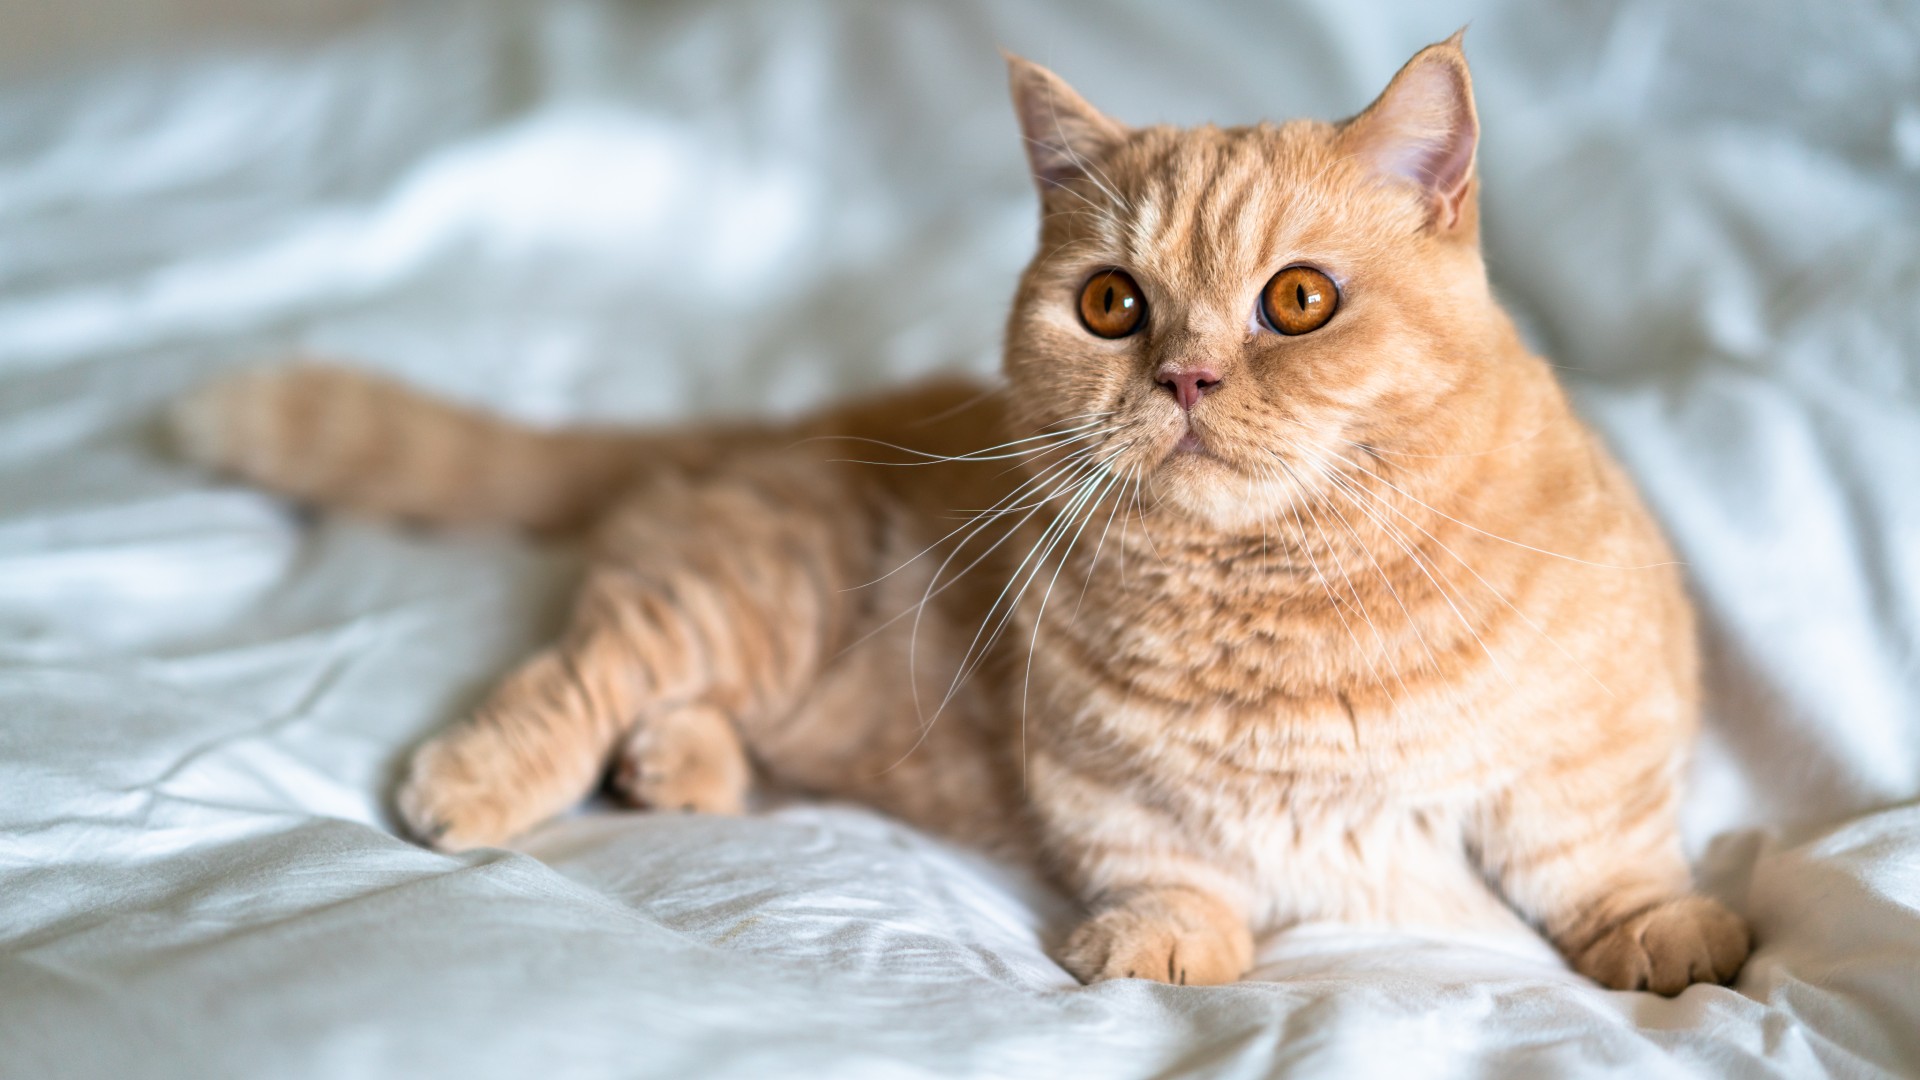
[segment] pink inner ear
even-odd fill
[[[1035,87],[1019,104],[1021,124],[1031,169],[1037,180],[1045,184],[1057,184],[1078,173],[1084,168],[1074,146],[1083,124],[1072,115],[1060,115],[1060,106],[1052,87],[1043,84]]]
[[[1469,90],[1462,73],[1439,57],[1411,63],[1394,81],[1376,104],[1356,120],[1357,153],[1370,160],[1375,171],[1415,184],[1433,198],[1452,206],[1470,175],[1477,138],[1477,127]]]
[[[1094,109],[1065,82],[1043,68],[1009,56],[1014,102],[1032,172],[1044,195],[1049,188],[1086,172],[1088,163],[1104,155],[1126,130]]]

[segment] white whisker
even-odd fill
[[[1437,546],[1456,561],[1498,600],[1510,610],[1526,625],[1550,644],[1591,679],[1605,692],[1610,696],[1616,696],[1610,687],[1559,642],[1530,618],[1498,589],[1490,583],[1461,556],[1418,521],[1380,497],[1376,492],[1366,492],[1390,510],[1403,518],[1416,529],[1428,537]],[[1421,506],[1427,505],[1410,496],[1405,496]],[[1484,532],[1475,528],[1475,532]],[[1495,539],[1504,539],[1497,537],[1491,537]]]
[[[1335,505],[1329,502],[1325,507],[1336,516],[1365,555],[1405,617],[1425,653],[1430,664],[1437,667],[1438,659],[1416,619],[1373,552],[1371,545],[1367,544],[1344,513]],[[1354,501],[1352,496],[1343,489],[1344,481],[1335,474],[1317,470],[1332,484],[1334,489],[1350,502]],[[1400,540],[1396,534],[1391,539]],[[1402,542],[1403,551],[1406,545]]]
[[[922,617],[929,602],[936,596],[961,579],[1019,531],[1046,502],[1067,492],[1082,490],[1083,481],[1079,477],[1071,476],[1056,484],[1052,493],[1040,502],[1035,504],[1028,514],[1010,528],[997,540],[952,578],[943,584],[939,580],[946,567],[978,533],[978,528],[959,543],[935,571],[920,602],[897,614],[861,638],[862,642],[880,630],[904,617],[910,611],[915,617],[909,641],[908,669],[910,686],[910,695],[915,704],[921,728],[915,743],[897,760],[881,771],[881,774],[891,771],[909,758],[923,743],[947,705],[951,702],[961,680],[957,674],[955,683],[936,708],[931,716],[926,716],[921,709],[917,678],[918,668],[917,662],[919,633]],[[1052,475],[1057,476],[1060,471],[1074,472],[1078,468],[1070,469],[1064,464],[1055,467]],[[962,668],[966,666],[967,657],[963,657]],[[994,609],[989,609],[989,619]],[[1031,484],[1044,478],[1036,478]],[[1092,466],[1098,468],[1098,462]],[[1023,489],[1029,485],[1023,484]]]
[[[988,509],[968,514],[966,520],[960,525],[883,575],[861,585],[844,587],[841,591],[853,591],[870,587],[890,578],[934,550],[957,534],[982,521],[991,520],[1022,508],[1001,509],[1001,504],[1010,499],[1017,499],[1036,485],[1042,486],[1061,471],[1085,463],[1099,447],[1089,447],[1075,452],[1059,462],[1049,466]]]
[[[848,459],[831,459],[838,462],[884,466],[910,466],[956,462],[987,461],[1034,457],[1060,445],[1068,445],[1098,435],[1103,422],[1097,418],[1087,423],[1060,431],[1050,432],[1011,441],[959,455],[944,455],[923,451],[868,437],[848,435],[820,435],[801,440],[792,445],[797,446],[811,442],[836,440],[879,446],[924,459],[916,462],[877,462]],[[1003,454],[995,452],[1036,441],[1044,444],[1036,448]],[[1105,414],[1085,414],[1098,417]]]
[[[1340,557],[1334,549],[1331,537],[1324,528],[1311,500],[1303,504],[1322,540],[1323,548],[1327,550],[1329,559],[1339,571],[1362,617],[1366,621],[1377,644],[1403,691],[1410,692],[1400,671],[1393,651],[1370,614],[1346,565],[1347,560]],[[1360,548],[1365,552],[1365,544],[1359,544]]]
[[[1359,471],[1367,475],[1421,507],[1441,518],[1488,537],[1529,551],[1579,564],[1603,569],[1626,570],[1640,570],[1683,565],[1675,560],[1632,566],[1599,563],[1532,546],[1491,532],[1451,516],[1433,507],[1356,462],[1345,461]]]
[[[1090,560],[1087,574],[1083,584],[1083,588],[1076,602],[1074,611],[1069,620],[1070,623],[1077,621],[1079,613],[1084,604],[1088,589],[1096,572],[1099,558],[1104,548],[1104,544],[1116,516],[1124,503],[1124,494],[1115,498],[1113,505]],[[1122,488],[1124,493],[1125,483],[1131,483],[1138,467],[1129,467]],[[1121,556],[1124,560],[1124,549]]]
[[[1318,560],[1313,554],[1311,544],[1307,537],[1304,521],[1301,517],[1295,501],[1289,501],[1287,507],[1294,517],[1301,541],[1301,546],[1336,615],[1340,620],[1352,643],[1356,653],[1364,659],[1376,682],[1391,701],[1393,697],[1372,659],[1360,642],[1332,589],[1330,581],[1320,569]],[[1284,459],[1276,458],[1282,469],[1287,470],[1296,487],[1302,490],[1306,489]]]
[[[1458,605],[1452,595],[1411,545],[1403,540],[1401,544],[1403,549],[1439,595],[1509,685],[1514,685],[1514,680]],[[1400,539],[1400,531],[1391,522],[1376,515],[1356,500],[1353,504],[1364,512],[1375,525],[1392,536]],[[1322,475],[1331,478],[1337,474],[1325,468],[1324,463],[1320,463],[1319,470]],[[1356,485],[1355,489],[1377,499],[1377,494]],[[1293,450],[1314,461],[1319,460],[1297,447]]]
[[[1029,652],[1025,669],[1021,702],[1021,744],[1022,786],[1024,791],[1026,779],[1026,727],[1033,661],[1045,612],[1055,585],[1084,529],[1096,513],[1099,500],[1120,480],[1118,476],[1109,472],[1101,486],[1088,503],[1088,509],[1062,551],[1060,559],[1043,595],[1029,634]]]
[[[1489,456],[1519,447],[1535,439],[1556,425],[1549,421],[1528,434],[1494,448],[1478,451],[1443,454],[1427,454],[1404,451],[1391,450],[1369,443],[1341,440],[1349,445],[1371,454],[1382,454],[1398,457],[1429,460],[1443,460],[1471,458]]]

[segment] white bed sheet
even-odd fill
[[[0,1073],[10,1076],[820,1076],[1765,1075],[1920,1074],[1920,303],[1920,8],[1714,3],[1261,5],[885,6],[848,2],[415,7],[336,39],[97,67],[0,87]],[[424,535],[294,514],[168,460],[153,420],[160,403],[215,372],[297,351],[355,358],[448,395],[540,420],[635,421],[797,408],[942,367],[991,371],[1005,302],[1036,215],[992,48],[1001,42],[1056,67],[1097,102],[1132,122],[1342,115],[1361,106],[1408,54],[1467,21],[1482,115],[1487,252],[1496,282],[1635,472],[1686,558],[1705,618],[1713,706],[1686,819],[1705,882],[1753,920],[1760,946],[1735,988],[1695,986],[1675,1000],[1595,990],[1535,946],[1301,928],[1265,945],[1257,981],[1215,990],[1119,982],[1080,989],[1045,955],[1064,907],[1036,883],[855,808],[791,805],[737,821],[588,811],[501,851],[442,857],[394,837],[385,804],[398,757],[557,625],[572,557],[490,534]]]

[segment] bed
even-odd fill
[[[1687,2],[1176,6],[1156,4],[580,3],[399,6],[324,35],[89,63],[0,85],[0,1074],[11,1076],[818,1076],[1918,1075],[1920,1066],[1920,8]],[[403,754],[557,627],[578,555],[483,531],[429,533],[304,514],[179,464],[160,437],[163,403],[219,372],[296,355],[341,358],[537,424],[779,413],[937,370],[992,372],[1004,307],[1036,223],[995,45],[1052,65],[1106,110],[1133,122],[1344,116],[1362,106],[1406,56],[1465,22],[1482,116],[1486,255],[1497,287],[1638,479],[1674,537],[1703,615],[1711,706],[1684,817],[1702,885],[1751,919],[1759,946],[1734,987],[1694,986],[1675,999],[1596,989],[1532,939],[1439,937],[1303,925],[1263,944],[1254,979],[1223,989],[1073,982],[1046,953],[1072,911],[1037,880],[854,807],[781,799],[740,820],[586,809],[502,849],[447,857],[398,838],[386,801]]]

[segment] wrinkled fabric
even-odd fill
[[[1898,1075],[1920,1073],[1920,217],[1920,8],[1708,2],[1266,5],[847,3],[457,5],[409,8],[332,38],[118,62],[0,85],[0,1073],[10,1076],[904,1076]],[[1497,288],[1643,486],[1685,561],[1703,616],[1711,705],[1684,819],[1704,885],[1752,919],[1759,947],[1735,987],[1694,986],[1674,1000],[1595,989],[1534,940],[1447,939],[1308,925],[1265,942],[1254,981],[1211,990],[1122,981],[1081,989],[1047,957],[1073,911],[1037,881],[857,808],[788,802],[737,821],[588,809],[501,850],[444,857],[397,839],[385,800],[407,747],[474,704],[492,679],[558,627],[578,556],[479,531],[430,534],[297,513],[167,457],[155,417],[164,402],[215,373],[294,354],[344,358],[533,422],[644,422],[795,410],[934,370],[992,371],[1006,303],[1036,224],[995,44],[1053,65],[1095,102],[1133,123],[1346,115],[1361,107],[1409,54],[1467,22],[1481,115],[1486,257]]]

